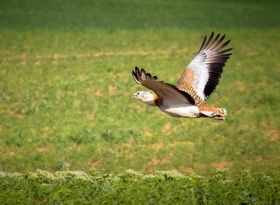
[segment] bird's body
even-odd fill
[[[169,84],[162,81],[158,81],[156,76],[152,76],[143,69],[136,68],[132,73],[133,77],[136,82],[153,91],[154,92],[144,91],[139,91],[134,94],[134,98],[138,99],[149,105],[154,105],[159,107],[164,112],[172,116],[183,117],[212,117],[220,119],[224,119],[227,114],[226,110],[223,108],[219,108],[205,103],[206,100],[214,90],[218,84],[225,64],[231,53],[228,52],[233,49],[224,49],[230,41],[223,42],[225,36],[224,34],[221,38],[219,33],[216,37],[213,32],[209,38],[205,37],[198,52],[191,62],[187,66],[176,85]]]
[[[173,106],[172,104],[171,106],[169,105],[165,106],[165,105],[159,107],[162,111],[172,116],[179,117],[199,117],[200,113],[198,107],[194,105],[188,104],[180,104]]]
[[[181,117],[198,117],[199,115],[199,111],[198,107],[192,104],[185,96],[178,92],[174,88],[173,98],[160,98],[155,94],[148,91],[139,91],[135,94],[135,98],[136,98],[142,94],[142,98],[145,103],[149,105],[157,106],[164,112],[172,116]]]

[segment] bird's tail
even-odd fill
[[[199,109],[200,113],[204,115],[205,116],[213,118],[218,119],[224,120],[227,115],[227,112],[225,108],[219,108],[215,106],[211,105],[204,104],[200,106],[199,105]]]

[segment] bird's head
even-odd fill
[[[151,105],[155,105],[155,100],[157,99],[157,95],[151,92],[147,91],[138,91],[134,93],[133,96],[134,99],[137,99],[146,103],[147,104]]]

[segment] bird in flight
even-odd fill
[[[174,85],[158,80],[157,76],[154,76],[144,70],[137,67],[132,71],[132,76],[137,83],[153,91],[138,91],[134,93],[133,97],[149,105],[160,107],[160,110],[172,116],[181,117],[207,117],[219,119],[225,119],[227,112],[225,108],[220,108],[214,105],[205,104],[207,99],[215,89],[219,82],[226,62],[232,54],[231,52],[232,48],[227,47],[231,40],[225,40],[225,35],[215,35],[213,31],[209,37],[205,36],[203,40],[200,48],[194,57],[184,70],[176,85]]]

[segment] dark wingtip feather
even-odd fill
[[[212,40],[214,36],[214,32],[212,32],[209,37],[207,43],[205,44],[205,48],[208,48],[206,47],[211,46],[211,40]]]
[[[202,43],[200,47],[199,52],[201,51],[205,44],[207,37],[207,35],[205,35]]]
[[[141,69],[136,66],[135,65],[135,69],[132,71],[132,75],[133,79],[137,82],[136,83],[140,84],[144,81],[149,80],[157,80],[157,76],[153,76],[149,73],[147,73],[142,67]]]
[[[218,38],[219,40],[220,34],[221,33],[218,33],[213,41],[213,42],[217,42]]]
[[[226,36],[225,34],[220,38],[219,43],[223,41]]]
[[[226,47],[231,41],[232,40],[228,40],[222,44],[221,47],[222,48]]]
[[[136,74],[133,70],[132,72],[132,76],[136,83],[139,84],[140,83]]]

